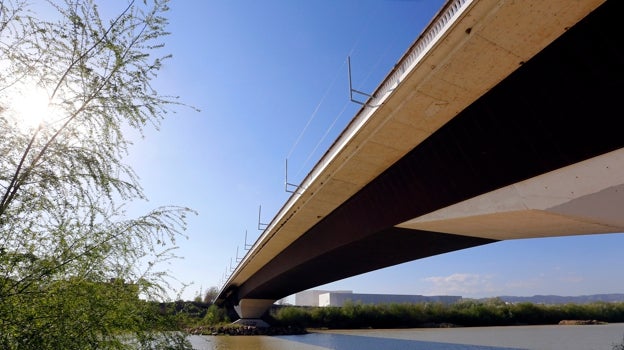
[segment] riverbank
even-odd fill
[[[595,320],[563,320],[558,323],[558,325],[605,325],[609,323],[601,321]]]
[[[214,335],[247,336],[260,335],[269,336],[292,335],[296,335],[307,334],[307,330],[305,328],[297,326],[281,326],[259,327],[232,325],[223,325],[219,326],[199,326],[185,329],[185,332],[192,335]]]
[[[265,316],[267,323],[273,326],[265,329],[235,325],[231,325],[226,310],[211,305],[201,308],[194,304],[177,305],[161,309],[160,317],[168,319],[172,325],[177,325],[174,330],[183,330],[190,334],[213,335],[288,335],[305,334],[305,329],[394,329],[417,328],[449,328],[495,326],[548,325],[620,323],[624,321],[624,303],[607,303],[551,305],[524,303],[513,304],[504,302],[499,299],[493,299],[485,302],[468,301],[452,304],[429,303],[413,304],[382,304],[378,305],[358,304],[348,304],[342,307],[318,307],[276,306]]]
[[[341,307],[284,307],[274,310],[271,315],[274,321],[269,324],[294,325],[304,328],[356,329],[391,329],[414,328],[464,327],[539,325],[558,325],[561,321],[580,322],[591,324],[593,319],[597,323],[624,323],[624,303],[607,303],[551,305],[524,303],[512,304],[503,302],[499,299],[493,299],[486,302],[465,301],[453,304],[430,303],[412,304],[382,304],[378,305],[360,304],[348,304]]]
[[[210,326],[199,326],[185,329],[186,333],[193,335],[228,336],[276,336],[299,335],[307,334],[311,332],[330,332],[333,330],[326,328],[312,328],[308,329],[297,326],[279,326],[261,327],[245,326],[230,324],[232,325]],[[558,323],[559,326],[603,325],[608,325],[608,323],[596,320],[563,320]],[[411,329],[434,329],[457,328],[475,328],[473,327],[465,327],[448,323],[427,323]],[[368,328],[369,331],[374,331],[376,329]],[[505,326],[509,328],[514,326]],[[399,327],[394,329],[400,330]]]

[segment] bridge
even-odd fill
[[[325,283],[409,261],[502,240],[584,234],[624,232],[624,122],[621,96],[624,91],[624,31],[618,23],[624,3],[616,0],[535,0],[513,1],[485,0],[449,0],[434,18],[293,193],[223,285],[215,302],[234,307],[242,319],[258,319],[275,300]]]

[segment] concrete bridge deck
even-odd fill
[[[356,116],[292,195],[237,267],[221,291],[217,302],[256,305],[258,310],[277,299],[314,286],[415,259],[505,239],[624,231],[620,204],[624,204],[623,121],[618,97],[622,93],[624,53],[620,42],[623,32],[616,20],[623,8],[620,1],[529,1],[459,0],[448,2]]]

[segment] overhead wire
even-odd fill
[[[298,177],[306,166],[312,157],[323,143],[340,118],[344,113],[349,105],[350,101],[346,101],[338,115],[334,119],[333,121],[328,127],[323,135],[309,154],[296,173],[294,177]],[[359,85],[360,86],[364,85],[366,82],[381,63],[382,61],[387,55],[391,47],[395,44],[396,40],[393,41],[387,45],[382,55],[380,55],[375,64],[369,69],[367,74],[365,78]],[[351,56],[355,48],[355,45],[351,50],[348,56]],[[347,61],[345,60],[340,68],[342,68]],[[317,112],[315,109],[315,113]]]
[[[300,133],[298,137],[288,153],[287,158],[290,158],[296,147],[307,130],[309,126],[316,116],[320,108],[323,103],[336,82],[338,77],[338,73],[343,69],[345,61],[339,69],[334,76],[332,81],[324,93],[304,127]]]
[[[347,101],[343,106],[342,110],[340,112],[333,121],[332,123],[325,132],[314,148],[309,154],[305,161],[302,164],[295,176],[299,176],[309,161],[323,142],[334,126],[338,120],[342,115],[345,111],[348,105],[349,105],[349,101]]]
[[[334,86],[339,76],[347,63],[347,59],[345,58],[339,68],[327,89],[325,91],[306,124],[298,136],[288,153],[286,159],[290,158],[301,141],[304,135],[315,118],[330,92]],[[309,153],[305,160],[295,174],[297,178],[305,168],[310,160],[316,153],[338,121],[342,116],[346,110],[350,102],[351,101],[347,100],[340,111],[328,127],[323,135],[316,144],[314,148]],[[396,37],[386,47],[383,53],[379,57],[374,65],[368,69],[368,72],[365,78],[358,86],[363,86],[388,54],[392,46],[396,44]],[[371,15],[366,23],[362,28],[359,33],[356,40],[349,51],[347,57],[350,57],[359,45],[363,37],[365,32],[370,26],[373,16]]]
[[[345,58],[334,75],[332,81],[324,93],[319,102],[310,116],[306,124],[298,136],[293,145],[289,151],[286,158],[289,159],[296,148],[313,120],[316,116],[320,108],[324,102],[330,91],[333,87],[345,65],[347,62]],[[371,17],[370,15],[366,25],[361,28],[359,35],[358,33],[357,38],[349,51],[348,56],[352,55],[356,48],[359,44],[363,36],[364,30],[366,28],[370,25],[372,15]]]

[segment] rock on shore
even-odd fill
[[[605,322],[603,322],[595,320],[563,320],[559,322],[559,325],[595,325],[608,324]]]
[[[187,333],[195,335],[270,335],[292,335],[305,334],[307,333],[305,329],[300,327],[286,326],[288,327],[274,327],[276,326],[266,327],[240,326],[235,325],[228,325],[224,326],[203,326],[186,329]]]

